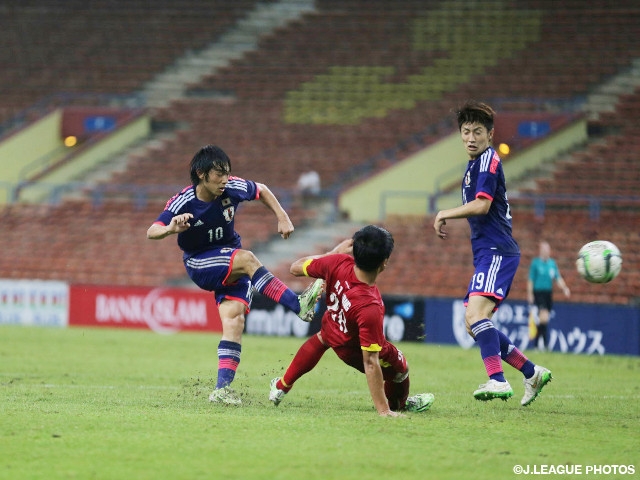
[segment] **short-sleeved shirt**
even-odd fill
[[[211,202],[205,202],[196,198],[195,186],[188,186],[169,200],[156,222],[167,226],[173,217],[180,214],[190,213],[194,216],[190,221],[191,227],[185,231],[178,234],[178,244],[187,257],[210,249],[224,247],[241,248],[241,238],[234,228],[234,220],[239,204],[244,201],[251,201],[259,198],[259,190],[255,182],[237,177],[230,176],[223,194]]]
[[[355,260],[348,254],[332,254],[312,260],[306,267],[306,272],[309,276],[317,278],[324,278],[326,282],[326,297],[327,309],[322,318],[321,335],[326,344],[333,348],[346,346],[374,352],[380,352],[387,342],[384,334],[383,327],[385,308],[380,292],[376,286],[371,286],[358,280],[354,271]]]
[[[553,291],[553,282],[560,278],[560,272],[554,259],[548,258],[546,261],[539,257],[535,257],[532,261],[529,271],[529,279],[532,283],[534,291]]]
[[[492,147],[488,147],[484,152],[477,157],[469,161],[462,183],[462,202],[465,204],[479,197],[491,199],[491,206],[487,214],[469,217],[467,219],[471,229],[471,240],[473,255],[477,257],[482,254],[498,254],[506,256],[520,256],[519,246],[512,235],[512,218],[506,190],[506,183],[501,160],[497,153]]]

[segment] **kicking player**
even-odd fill
[[[218,346],[218,374],[216,388],[208,399],[212,402],[239,405],[241,400],[231,387],[240,360],[242,335],[244,328],[245,316],[249,311],[254,289],[298,314],[302,320],[311,321],[318,296],[322,290],[322,281],[316,281],[299,297],[263,266],[251,251],[242,249],[240,236],[234,229],[235,214],[240,203],[246,201],[259,200],[276,215],[278,223],[278,233],[286,240],[295,229],[288,215],[272,192],[263,184],[231,176],[231,162],[225,152],[217,146],[207,145],[199,150],[191,160],[190,173],[192,183],[168,201],[164,210],[147,231],[148,239],[161,239],[176,233],[178,245],[183,251],[183,261],[187,272],[192,281],[203,290],[214,291],[222,323],[222,336]]]
[[[489,380],[473,393],[477,400],[508,399],[513,395],[513,390],[504,376],[501,359],[523,373],[525,392],[521,402],[523,406],[529,405],[552,378],[548,369],[534,364],[515,346],[507,336],[495,328],[491,320],[493,314],[508,294],[520,260],[520,249],[512,235],[512,219],[506,191],[506,184],[501,161],[497,153],[491,146],[494,131],[493,122],[495,113],[491,107],[483,103],[470,100],[456,114],[462,141],[470,159],[462,181],[462,205],[454,208],[438,211],[433,225],[437,235],[444,240],[448,237],[444,227],[447,220],[467,218],[471,231],[471,245],[475,270],[464,301],[466,306],[465,319],[467,330],[478,344]]]
[[[300,348],[282,378],[274,378],[271,382],[269,399],[277,406],[299,378],[313,369],[327,350],[331,347],[342,361],[366,375],[367,383],[375,408],[380,416],[402,416],[402,411],[417,412],[428,410],[434,400],[433,394],[425,393],[408,397],[410,380],[407,362],[402,352],[386,339],[383,332],[384,306],[376,281],[379,274],[385,269],[394,245],[393,237],[388,231],[370,224],[356,232],[352,239],[345,240],[328,253],[299,259],[292,264],[290,271],[294,276],[307,276],[326,280],[327,309],[322,318],[321,331],[307,340]]]

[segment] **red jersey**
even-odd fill
[[[354,272],[355,262],[352,256],[345,254],[332,254],[311,261],[306,267],[306,272],[310,277],[326,279],[326,297],[327,309],[322,318],[321,335],[326,344],[333,348],[348,346],[368,351],[379,352],[387,342],[383,330],[384,315],[385,311],[383,301],[377,286],[371,286],[358,280]]]

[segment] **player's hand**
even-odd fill
[[[294,230],[294,227],[292,223],[289,218],[286,218],[286,219],[278,221],[278,232],[281,236],[284,239],[288,239],[291,234]]]
[[[402,413],[389,410],[385,410],[387,411],[379,412],[379,414],[380,416],[385,417],[406,417],[406,415]]]
[[[443,228],[446,224],[446,220],[440,218],[440,214],[438,214],[435,219],[434,224],[433,226],[436,232],[436,233],[440,238],[445,239],[447,238],[447,232],[443,230]]]
[[[351,239],[348,239],[344,240],[332,249],[331,253],[340,253],[352,255],[353,253],[353,239],[349,238]]]
[[[170,231],[176,233],[180,233],[186,231],[191,226],[189,220],[193,218],[193,215],[190,213],[186,213],[177,215],[172,218],[170,223],[168,227]]]

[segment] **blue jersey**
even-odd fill
[[[178,235],[178,245],[186,255],[192,255],[209,249],[222,247],[241,248],[241,238],[234,228],[235,215],[239,204],[244,201],[256,200],[260,194],[255,182],[236,177],[230,176],[223,194],[211,202],[205,202],[197,199],[194,186],[187,187],[169,200],[156,222],[167,226],[173,217],[180,214],[190,213],[194,216],[190,221],[191,227]]]
[[[500,254],[508,256],[515,256],[520,254],[519,247],[512,235],[512,227],[511,214],[506,191],[506,183],[501,161],[497,153],[493,148],[489,147],[479,156],[469,161],[462,183],[462,200],[463,205],[479,197],[483,197],[491,200],[491,206],[487,214],[467,218],[471,229],[471,241],[474,258],[484,253],[489,254]]]

